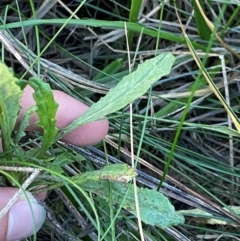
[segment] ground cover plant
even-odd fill
[[[206,1],[202,0],[182,1],[84,1],[80,0],[66,1],[26,1],[2,1],[0,6],[1,16],[0,35],[2,59],[0,67],[2,80],[0,84],[1,136],[3,140],[3,152],[0,156],[0,185],[22,186],[28,190],[43,184],[42,190],[48,190],[49,194],[45,203],[39,201],[48,211],[48,217],[41,230],[27,240],[239,240],[239,231],[239,136],[240,126],[238,118],[239,110],[239,14],[240,4],[236,1]],[[60,141],[61,137],[81,125],[106,117],[110,120],[110,130],[104,141],[94,146],[80,147]],[[55,116],[58,106],[53,97],[51,89],[59,89],[92,107],[85,114],[63,129],[57,129]],[[34,98],[37,105],[27,111],[18,131],[14,131],[21,95],[27,84],[35,90]],[[40,118],[38,124],[44,132],[25,132],[31,113],[36,112]],[[24,186],[31,177],[31,184]]]

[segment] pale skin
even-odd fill
[[[108,120],[104,119],[87,124],[76,129],[62,138],[62,140],[73,144],[82,146],[87,145],[92,145],[97,143],[104,138],[108,131],[109,125]],[[60,91],[54,90],[54,99],[59,105],[56,117],[57,120],[56,125],[58,128],[62,128],[68,125],[75,119],[84,113],[89,107],[68,95]],[[27,108],[36,104],[32,96],[33,90],[31,87],[27,86],[24,91],[21,103],[21,109],[19,115],[19,121],[20,121]],[[0,188],[0,210],[5,206],[18,189],[9,187]],[[0,241],[6,240],[6,236],[8,228],[8,215],[5,215],[0,221]],[[30,124],[27,129],[28,131],[41,130],[35,124],[38,119],[37,115],[34,113],[31,119]],[[42,198],[46,198],[46,193],[42,193],[38,195]],[[0,152],[2,147],[0,138]]]

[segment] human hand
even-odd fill
[[[13,241],[22,239],[32,235],[34,228],[34,222],[28,202],[24,196],[21,196],[10,209],[6,215],[0,219],[0,241]],[[105,118],[104,120],[96,121],[79,127],[62,138],[62,140],[76,145],[92,145],[102,140],[108,131],[108,122]],[[68,95],[60,91],[53,91],[55,100],[59,105],[56,117],[56,126],[60,129],[65,127],[71,123],[75,119],[84,113],[88,108],[87,106]],[[36,225],[35,228],[37,232],[40,229],[44,221],[46,214],[45,209],[37,203],[37,202],[30,192],[27,193],[33,212]],[[19,115],[19,123],[28,106],[29,107],[36,104],[32,96],[34,91],[31,87],[27,86],[24,91],[21,103],[21,109]],[[0,212],[19,189],[15,189],[17,188],[3,187],[0,190]],[[37,115],[33,114],[29,125],[27,131],[40,130],[35,124],[38,119]],[[37,196],[43,199],[46,197],[46,193],[42,193]],[[2,150],[1,139],[0,140],[0,151]]]

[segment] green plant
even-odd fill
[[[38,76],[43,72],[52,89],[61,90],[93,107],[83,119],[79,119],[53,137],[56,132],[52,129],[52,141],[43,142],[44,134],[32,133],[30,139],[20,141],[25,129],[23,124],[5,143],[5,157],[0,160],[2,166],[7,162],[6,155],[10,155],[12,164],[37,168],[42,168],[45,172],[36,179],[32,187],[43,184],[51,188],[61,186],[47,201],[59,220],[63,219],[67,220],[65,228],[70,233],[77,234],[81,225],[82,240],[97,239],[94,231],[98,230],[99,240],[139,240],[145,237],[151,240],[201,240],[207,237],[214,240],[220,238],[224,239],[239,238],[238,226],[240,221],[238,211],[239,199],[238,189],[239,167],[239,93],[238,78],[239,52],[238,48],[239,30],[239,3],[235,1],[218,0],[210,1],[197,0],[189,1],[84,1],[80,0],[64,1],[50,1],[45,5],[39,1],[23,1],[19,0],[7,6],[1,3],[2,23],[0,27],[0,39],[6,47],[10,44],[14,49],[7,49],[17,57],[17,64],[2,47],[2,60],[12,66],[20,79],[25,78],[29,72],[32,76]],[[101,166],[97,161],[100,157],[96,155],[94,161],[87,154],[91,147],[83,148],[81,155],[75,147],[71,150],[55,141],[68,131],[83,123],[108,115],[110,123],[110,132],[104,142],[97,145],[96,149],[104,151],[102,163],[112,163],[111,156],[126,162],[131,160],[135,171],[147,173],[154,181],[138,175],[138,184],[155,190],[160,187],[160,191],[171,198],[171,202],[187,219],[187,223],[175,227],[165,228],[143,224],[132,215],[123,211],[121,203],[116,203],[116,193],[110,192],[125,184],[102,180],[98,185],[92,180],[88,180],[90,186],[76,185],[73,174],[80,178],[80,173],[95,173]],[[134,103],[124,108],[127,103],[119,103],[133,88],[124,88],[118,93],[112,92],[111,99],[97,102],[119,83],[143,61],[164,52],[174,54],[175,59],[169,75],[154,82],[128,101]],[[38,240],[46,240],[45,235],[52,240],[62,240],[48,220],[38,236]],[[22,183],[26,178],[26,174],[19,174],[2,171],[12,184],[18,181]],[[62,200],[62,191],[76,211],[66,212]],[[106,182],[110,185],[104,197],[98,195],[100,187],[107,186]],[[28,123],[28,116],[37,109],[33,108],[26,113],[24,123]],[[46,145],[44,150],[35,146],[36,141]],[[101,103],[109,104],[109,109],[105,109],[103,113]],[[73,216],[80,213],[83,217],[82,226],[79,217]],[[184,194],[178,197],[174,191]],[[78,221],[78,225],[70,220]],[[145,67],[141,72],[145,74]],[[46,149],[48,156],[44,155]]]
[[[135,187],[131,184],[127,186],[120,183],[127,183],[133,179],[137,174],[133,169],[124,164],[120,164],[108,165],[100,171],[89,171],[71,178],[66,179],[63,175],[61,168],[56,169],[56,162],[51,163],[46,153],[51,146],[59,139],[79,126],[99,119],[124,107],[146,92],[153,82],[164,75],[168,74],[175,58],[170,54],[163,54],[146,61],[142,64],[138,66],[137,70],[124,77],[114,88],[110,90],[106,96],[91,106],[89,110],[62,130],[58,130],[55,126],[56,120],[55,118],[58,106],[54,99],[51,89],[48,83],[44,83],[40,78],[30,78],[28,82],[21,81],[24,85],[29,84],[34,90],[33,96],[36,103],[35,109],[39,119],[37,125],[43,129],[43,134],[40,148],[33,149],[26,154],[20,148],[17,153],[25,156],[25,162],[19,162],[19,166],[26,164],[26,155],[28,160],[35,159],[34,167],[36,167],[36,162],[41,163],[40,168],[57,176],[65,179],[75,186],[78,186],[86,191],[93,193],[109,201],[109,195],[111,195],[111,200],[114,205],[118,204],[119,206],[138,216],[134,201],[134,191]],[[19,85],[19,80],[15,78],[5,65],[1,64],[0,69],[3,80],[0,87],[1,91],[1,114],[0,125],[3,132],[3,160],[7,151],[12,151],[11,146],[19,148],[16,140],[12,142],[12,136],[17,119],[17,114],[20,108],[20,101],[23,91]],[[137,190],[139,201],[138,205],[140,210],[141,220],[147,224],[159,226],[163,228],[183,223],[184,219],[182,215],[175,212],[173,207],[163,195],[156,191],[141,188]],[[25,120],[20,124],[26,127],[30,118],[22,118]],[[21,133],[17,132],[16,136],[24,137],[24,129],[20,128]],[[61,182],[49,187],[50,189],[62,186]],[[11,166],[12,162],[5,160],[5,166]],[[113,182],[109,193],[109,181]],[[17,108],[9,108],[12,104]],[[8,158],[12,159],[11,155],[8,154]],[[31,161],[27,165],[32,166]],[[30,113],[33,111],[31,106]]]

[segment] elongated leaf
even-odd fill
[[[127,183],[132,180],[136,175],[137,177],[137,172],[130,167],[126,164],[112,164],[106,166],[100,170],[94,171],[89,171],[85,172],[82,174],[75,176],[71,178],[70,179],[76,183],[84,183],[90,181],[88,180],[97,182],[101,180],[105,180],[118,182]],[[58,183],[53,185],[51,185],[51,189],[58,188],[56,187],[60,187],[64,184],[61,182]]]
[[[200,38],[207,41],[211,38],[210,37],[211,32],[203,17],[200,12],[195,0],[193,0],[193,4],[194,12],[195,21],[198,31]],[[203,1],[199,1],[199,3],[203,9]]]
[[[174,208],[166,197],[162,194],[157,191],[144,188],[138,188],[138,197],[141,219],[145,223],[154,226],[158,226],[164,228],[182,224],[184,223],[184,218],[182,214],[176,212]],[[85,190],[96,194],[108,201],[109,197],[109,183],[104,180],[97,182],[90,180],[79,185]],[[121,183],[113,182],[112,185],[112,195],[113,203],[120,205],[122,204],[125,195],[127,191],[127,186]],[[125,201],[122,206],[125,209],[132,214],[136,215],[136,211],[134,195],[134,189],[133,185],[130,185],[130,188],[127,194]]]
[[[134,31],[139,33],[143,32],[145,34],[149,36],[156,37],[160,37],[160,38],[169,40],[175,42],[185,44],[185,38],[175,33],[168,31],[161,30],[160,35],[158,31],[145,27],[142,25],[137,23],[133,23],[122,21],[110,21],[91,19],[67,19],[61,18],[59,19],[34,19],[23,21],[14,22],[3,24],[5,25],[0,25],[0,29],[7,29],[31,26],[45,25],[49,25],[54,26],[66,24],[68,21],[68,25],[79,26],[99,27],[103,28],[104,27],[118,29],[124,29],[127,27],[128,32],[129,31]],[[192,40],[192,44],[195,48],[200,49],[206,51],[206,47],[197,43],[193,41]]]
[[[24,114],[23,119],[22,117],[21,123],[18,129],[18,131],[14,139],[14,143],[18,143],[19,142],[21,138],[25,136],[25,130],[29,124],[31,117],[34,112],[36,112],[37,108],[36,106],[32,106],[27,109],[27,110]]]
[[[124,77],[117,85],[108,92],[106,96],[96,103],[92,105],[90,109],[81,116],[74,121],[68,126],[61,131],[58,137],[59,138],[73,130],[79,126],[84,124],[90,122],[101,119],[105,116],[118,110],[124,107],[128,104],[132,102],[137,98],[144,94],[150,87],[153,83],[163,76],[169,74],[170,71],[175,59],[172,54],[161,54],[161,55],[146,61],[138,66],[137,70]]]
[[[40,120],[36,123],[39,127],[43,128],[43,141],[41,150],[40,155],[43,155],[47,150],[53,143],[58,130],[55,126],[56,120],[55,118],[58,106],[54,99],[52,91],[49,85],[50,84],[44,83],[41,79],[33,77],[28,81],[31,86],[35,91],[33,95],[34,98],[36,102],[37,110],[36,112]]]
[[[191,209],[189,210],[183,210],[177,211],[185,216],[187,216],[194,217],[194,221],[198,223],[204,224],[217,225],[231,225],[237,227],[239,227],[240,226],[227,218],[219,217],[215,217],[211,214],[199,209]],[[224,210],[229,212],[230,211],[235,214],[240,215],[240,207],[238,206],[227,206],[222,208],[224,209]]]
[[[140,11],[142,3],[142,0],[132,0],[131,3],[131,7],[129,17],[129,22],[131,22],[136,23],[138,20],[139,14],[140,16]],[[134,31],[129,31],[127,36],[128,38],[128,43],[131,49],[133,37],[134,35]]]
[[[18,79],[14,77],[13,73],[9,70],[7,66],[1,62],[0,63],[0,74],[1,78],[0,83],[0,124],[1,134],[3,138],[3,150],[9,150],[10,146],[11,138],[11,134],[15,126],[15,125],[20,107],[20,102],[22,94],[22,92],[20,88],[16,83],[17,83]]]
[[[111,164],[113,165],[108,165],[103,168],[100,170],[96,171],[92,171],[86,172],[80,175],[81,176],[76,176],[73,178],[71,179],[73,180],[77,183],[84,182],[88,180],[90,180],[97,181],[107,179],[105,180],[121,182],[126,183],[132,180],[138,174],[133,169],[126,164]]]

